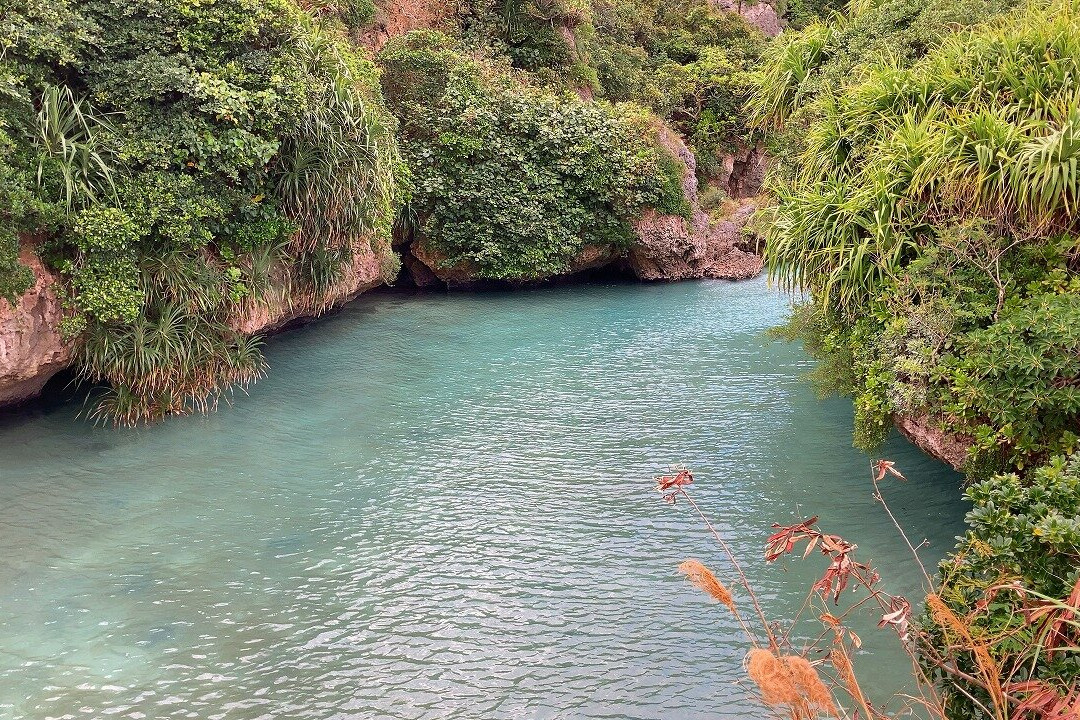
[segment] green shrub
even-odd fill
[[[1080,30],[1073,16],[1061,10],[1047,15],[1040,7],[1002,24],[947,38],[939,49],[907,71],[885,63],[868,70],[864,80],[836,97],[822,96],[812,105],[818,118],[807,127],[797,178],[772,184],[778,200],[765,246],[772,274],[788,285],[811,289],[824,301],[844,309],[862,305],[917,255],[921,246],[932,243],[934,226],[987,217],[999,225],[1002,236],[1074,229],[1075,217],[1066,211],[1075,195],[1065,167],[1072,161],[1074,128],[1071,77],[1058,66],[1040,63],[1036,58],[1052,46],[1066,67],[1080,61]],[[1019,93],[1014,83],[1031,89]]]
[[[777,12],[787,20],[789,30],[801,30],[815,22],[827,20],[835,14],[843,11],[848,3],[844,0],[780,0],[777,4]]]
[[[415,185],[411,206],[420,219],[420,231],[450,264],[465,264],[483,278],[519,281],[541,279],[564,271],[587,244],[623,248],[632,240],[631,223],[646,206],[683,214],[689,211],[681,190],[682,165],[655,144],[655,129],[638,109],[582,101],[571,94],[558,95],[530,86],[497,65],[471,56],[437,33],[414,33],[390,42],[382,56],[386,94],[401,121]],[[412,82],[422,68],[424,81]]]
[[[75,218],[72,241],[78,252],[67,271],[74,293],[76,309],[103,324],[131,322],[137,318],[145,300],[140,285],[136,254],[136,245],[140,238],[140,232],[130,215],[116,208],[96,208],[83,211]]]
[[[1009,467],[1022,468],[1053,453],[1070,452],[1078,446],[1077,419],[1080,415],[1080,388],[1075,383],[1080,374],[1080,280],[1074,279],[1058,287],[1008,299],[996,323],[958,338],[955,352],[943,362],[949,388],[944,394],[945,409],[965,425],[977,439],[976,451],[997,456]]]
[[[613,8],[599,4],[592,14],[599,26],[594,37],[584,43],[597,64],[598,81],[602,94],[615,100],[631,100],[650,107],[687,139],[697,154],[699,171],[706,176],[719,170],[716,157],[740,143],[750,143],[753,135],[746,122],[744,106],[754,88],[753,79],[759,57],[765,45],[765,39],[736,13],[719,10],[705,0],[681,0],[656,6],[644,3],[616,3]]]
[[[17,235],[5,228],[0,228],[0,298],[4,298],[10,303],[15,304],[20,296],[28,290],[33,283],[34,277],[31,270],[18,262],[19,252],[19,247]]]
[[[1016,683],[1037,679],[1063,688],[1080,676],[1080,657],[1048,651],[1045,623],[1027,621],[1024,606],[1040,599],[1064,601],[1080,579],[1080,455],[1067,456],[1058,455],[1026,477],[1015,474],[1000,475],[969,487],[965,496],[974,504],[966,519],[970,528],[951,556],[941,563],[942,598],[955,610],[963,615],[978,604],[986,610],[978,614],[973,633],[989,642],[991,654],[1001,668],[1019,667],[1019,672],[1010,679]],[[984,690],[952,678],[943,689],[950,717],[962,718],[982,717],[970,699],[985,700]],[[975,657],[961,656],[960,670],[977,676]],[[1076,629],[1067,625],[1062,630],[1076,642],[1079,636]],[[1024,595],[1004,587],[1014,582],[1026,589]]]
[[[1017,6],[1020,0],[881,0],[874,2],[850,4],[854,11],[844,15],[830,15],[827,22],[810,21],[800,32],[782,35],[769,49],[763,60],[759,86],[751,104],[758,123],[781,121],[797,110],[812,118],[815,114],[811,100],[859,79],[864,69],[883,63],[890,67],[905,67],[922,58],[952,33],[993,19]]]

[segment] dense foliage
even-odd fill
[[[699,167],[705,175],[716,169],[718,155],[752,139],[743,107],[753,88],[752,79],[765,39],[736,13],[723,11],[707,0],[680,0],[662,3],[652,0],[537,1],[528,0],[493,3],[473,0],[462,16],[463,43],[508,59],[515,68],[527,70],[539,84],[556,89],[570,88],[614,102],[633,102],[648,108],[679,131],[696,152]],[[803,9],[808,17],[814,11]]]
[[[616,100],[632,100],[647,105],[674,127],[694,149],[703,179],[717,170],[717,159],[740,144],[750,144],[755,138],[746,121],[744,106],[754,90],[753,76],[765,44],[763,36],[736,13],[718,11],[713,3],[700,0],[680,0],[668,3],[596,3],[592,18],[593,24],[585,34],[585,56],[595,65],[600,94]]]
[[[1070,620],[1068,603],[1080,602],[1080,473],[1080,455],[1056,456],[1026,478],[1011,473],[972,485],[966,492],[974,507],[966,519],[970,527],[953,556],[941,564],[941,574],[946,593],[944,599],[956,608],[983,607],[972,630],[978,638],[991,646],[995,664],[1011,675],[1001,680],[1016,688],[1036,679],[1054,688],[1066,688],[1080,677],[1080,656],[1060,650],[1065,643],[1080,641],[1080,633]],[[954,689],[946,695],[950,717],[977,717],[981,714],[973,700],[986,700],[985,694],[969,687],[972,698]],[[970,653],[962,659],[961,670],[977,675],[978,660]]]
[[[63,329],[79,346],[79,370],[85,378],[110,385],[97,411],[116,421],[133,422],[205,406],[232,386],[248,382],[263,370],[257,343],[233,329],[234,321],[269,290],[274,273],[292,295],[325,293],[355,250],[387,254],[402,167],[397,154],[392,116],[383,110],[376,68],[348,43],[332,20],[321,24],[286,0],[158,0],[135,7],[107,0],[26,1],[4,11],[0,37],[0,197],[9,200],[0,238],[0,291],[13,301],[30,281],[25,269],[12,266],[16,231],[36,231],[49,237],[45,254],[67,280],[69,313]]]
[[[648,206],[673,215],[689,213],[681,187],[683,166],[656,143],[656,124],[639,108],[584,101],[569,93],[558,94],[531,86],[526,79],[491,60],[470,56],[443,34],[425,30],[397,38],[381,53],[386,96],[401,118],[403,146],[413,172],[415,185],[411,206],[420,232],[448,265],[465,265],[479,278],[532,281],[565,271],[587,245],[624,249],[633,239],[632,221]]]
[[[1017,609],[1034,594],[1064,601],[1077,577],[1077,461],[1061,458],[1077,449],[1080,430],[1080,334],[1080,285],[1074,271],[1080,220],[1079,136],[1080,18],[1074,0],[1034,0],[1010,11],[1010,3],[957,0],[883,0],[852,4],[850,15],[809,27],[770,48],[753,110],[757,124],[779,130],[775,141],[790,153],[771,181],[777,205],[769,212],[766,251],[771,274],[785,286],[809,291],[809,301],[795,312],[786,333],[803,338],[823,363],[817,372],[823,390],[854,395],[856,444],[869,448],[880,444],[897,414],[925,417],[968,442],[972,530],[945,567],[943,597],[959,615],[968,615],[977,603],[991,603],[990,623],[977,639],[1004,668],[1025,643],[1016,634],[1042,631]],[[1024,678],[1052,683],[1077,675],[1075,660],[1044,652],[1024,659]],[[955,679],[947,689],[954,717],[981,717],[982,711],[964,693],[979,697],[978,687]],[[1028,597],[994,591],[997,583],[1022,582]]]
[[[978,436],[982,459],[1010,468],[1071,448],[1070,426],[1075,424],[1070,372],[1047,347],[1052,344],[1065,356],[1072,350],[1067,334],[1018,335],[1013,330],[1049,312],[1068,324],[1069,295],[1078,182],[1071,170],[1077,150],[1073,77],[1080,62],[1080,27],[1066,2],[1039,5],[1003,20],[946,37],[928,56],[906,68],[883,62],[863,69],[862,80],[836,92],[816,94],[804,127],[805,143],[795,177],[773,184],[778,199],[766,248],[773,274],[787,285],[808,288],[814,295],[819,324],[835,329],[834,346],[854,339],[863,358],[851,388],[858,396],[870,391],[881,409],[870,420],[880,424],[891,412],[928,410],[948,414],[953,427]],[[930,385],[922,408],[889,399],[903,395],[911,375]],[[943,341],[919,355],[906,347],[925,330],[919,323],[932,325]],[[1023,364],[1038,354],[1046,366]]]

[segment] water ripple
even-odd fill
[[[744,642],[731,620],[678,577],[677,562],[692,555],[723,568],[715,548],[684,508],[661,504],[648,479],[671,462],[691,464],[702,478],[695,492],[741,554],[756,559],[770,522],[812,511],[860,542],[860,551],[884,567],[893,590],[914,592],[918,580],[868,493],[865,458],[850,448],[850,409],[844,401],[817,402],[800,377],[810,366],[798,349],[768,341],[760,333],[783,318],[784,301],[761,282],[567,288],[515,294],[367,297],[331,318],[274,339],[267,345],[272,374],[231,409],[134,431],[99,430],[73,420],[78,407],[53,401],[0,418],[0,718],[656,718],[740,718],[760,715],[739,679]],[[894,510],[939,555],[959,530],[962,513],[954,476],[896,440],[887,448],[913,480],[893,493]],[[772,612],[792,614],[814,567],[754,567],[751,571]],[[886,694],[906,681],[900,656],[866,618],[864,664]]]

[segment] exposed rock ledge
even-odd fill
[[[661,127],[658,134],[659,143],[681,160],[685,168],[683,176],[683,192],[692,210],[690,219],[650,212],[639,220],[635,228],[638,240],[630,250],[629,265],[635,276],[644,280],[674,280],[695,278],[744,279],[756,276],[762,271],[763,263],[759,256],[741,247],[743,228],[757,207],[755,199],[734,194],[736,209],[725,218],[714,222],[699,204],[695,157],[682,140],[667,127]],[[738,175],[764,175],[764,153],[748,153],[754,161],[745,160]],[[760,192],[760,181],[746,185],[731,182],[733,173],[730,169],[724,183],[728,191],[737,186],[748,194]],[[735,156],[728,156],[721,165],[734,169]]]
[[[778,36],[783,29],[784,23],[773,4],[765,1],[757,2],[750,0],[713,0],[714,6],[721,10],[739,13],[749,24],[762,32],[767,38]]]
[[[757,197],[747,197],[759,193],[765,172],[765,156],[762,148],[747,148],[719,159],[726,172],[720,179],[720,184],[730,197],[731,212],[723,218],[713,219],[700,207],[695,157],[683,141],[666,125],[657,129],[659,143],[681,161],[684,167],[682,188],[691,209],[690,218],[647,211],[635,224],[635,240],[627,253],[612,247],[587,245],[557,277],[567,277],[610,266],[616,267],[639,279],[648,281],[708,278],[738,280],[754,277],[764,269],[761,257],[747,247],[743,232],[750,217],[757,208]],[[448,264],[444,256],[421,236],[402,249],[403,264],[413,284],[422,289],[442,285],[454,289],[506,285],[477,279],[475,269],[465,264]]]
[[[0,299],[0,406],[15,404],[38,395],[47,381],[71,363],[71,350],[60,337],[59,324],[62,317],[62,307],[56,291],[58,278],[43,265],[35,252],[33,240],[24,239],[20,248],[20,262],[33,270],[35,282],[19,299],[14,307],[5,299]]]
[[[13,405],[37,396],[48,380],[72,363],[71,347],[63,342],[59,331],[62,309],[57,292],[59,278],[44,266],[34,251],[34,242],[24,239],[20,249],[20,261],[34,272],[35,283],[14,306],[0,298],[0,407]],[[365,244],[355,250],[352,263],[346,270],[340,282],[323,297],[285,293],[284,273],[279,273],[276,286],[263,301],[249,306],[245,314],[236,318],[233,326],[239,331],[249,334],[271,331],[300,318],[313,317],[330,308],[352,300],[361,293],[384,283],[381,265],[375,253]]]
[[[973,441],[971,437],[956,433],[951,433],[941,428],[939,423],[926,414],[910,415],[902,415],[894,416],[894,424],[903,436],[926,453],[939,460],[948,464],[957,470],[961,469],[967,457],[967,453]]]
[[[272,331],[298,319],[317,316],[326,310],[353,300],[363,292],[384,284],[385,280],[379,258],[367,243],[361,243],[359,247],[355,247],[351,264],[345,268],[341,280],[323,297],[288,292],[289,285],[283,269],[278,270],[273,289],[260,302],[249,305],[244,313],[230,324],[237,330],[248,335]]]

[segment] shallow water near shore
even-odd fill
[[[766,339],[762,332],[782,320],[788,300],[759,281],[649,285],[597,284],[507,294],[370,294],[328,318],[267,340],[270,375],[229,408],[133,431],[96,428],[76,418],[79,402],[44,401],[0,416],[0,718],[762,718],[742,678],[746,644],[729,614],[678,575],[678,562],[694,556],[728,576],[722,556],[687,508],[663,504],[650,478],[675,462],[695,469],[695,498],[745,559],[772,615],[792,616],[823,565],[819,558],[764,567],[759,558],[771,524],[819,514],[824,528],[859,543],[858,556],[881,567],[886,589],[918,598],[919,576],[888,518],[871,497],[868,457],[851,448],[850,402],[817,399],[802,376],[813,366],[800,348]],[[894,437],[883,451],[910,479],[887,485],[892,508],[915,540],[928,539],[927,564],[948,550],[964,525],[959,476]],[[910,681],[910,667],[893,638],[867,613],[858,627],[866,646],[855,667],[882,700]]]

